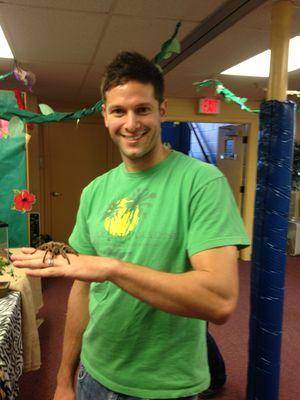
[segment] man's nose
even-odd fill
[[[128,112],[126,121],[126,125],[125,127],[127,131],[131,132],[135,132],[136,130],[140,128],[140,124],[138,116],[133,112]]]

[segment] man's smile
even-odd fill
[[[142,137],[149,131],[144,129],[143,131],[134,133],[134,134],[127,133],[125,134],[120,134],[120,136],[121,136],[130,142],[132,141],[136,141],[142,138]]]

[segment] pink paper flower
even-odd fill
[[[36,196],[32,194],[30,194],[27,190],[23,190],[19,191],[15,190],[16,195],[15,195],[13,200],[15,205],[11,208],[13,209],[24,212],[29,211],[31,211],[32,207],[36,200]]]
[[[0,128],[0,139],[6,139],[8,135],[8,132],[5,131],[1,129],[1,126]]]
[[[1,120],[0,118],[0,139],[7,138],[8,134],[8,121],[4,120]]]

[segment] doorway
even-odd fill
[[[192,157],[217,166],[223,173],[226,177],[230,185],[238,207],[243,216],[244,195],[247,146],[248,128],[248,124],[209,123],[187,122],[167,122],[162,124],[162,141],[174,149],[182,152]]]
[[[108,136],[101,127],[99,121],[86,122],[82,121],[78,126],[73,123],[66,122],[45,124],[43,128],[43,153],[44,157],[45,203],[45,229],[54,241],[67,242],[75,223],[81,192],[83,188],[97,176],[107,171],[109,167],[108,152],[109,145]]]

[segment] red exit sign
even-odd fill
[[[199,113],[206,114],[216,114],[220,113],[220,100],[216,99],[205,98],[199,100],[198,111]]]

